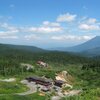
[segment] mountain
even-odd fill
[[[92,49],[99,47],[100,47],[100,36],[97,36],[92,39],[86,42],[79,45],[78,45],[72,47],[58,48],[57,49],[57,50],[62,51],[76,52],[80,52]],[[95,50],[94,49],[94,51],[95,51]]]
[[[45,52],[46,50],[33,46],[28,46],[22,45],[18,45],[4,44],[0,44],[0,51],[4,51],[9,50],[9,51],[12,50],[19,50],[23,51],[24,49],[24,51],[33,52]]]
[[[85,51],[81,52],[81,54],[84,54],[82,55],[92,57],[95,56],[100,56],[100,47],[96,47],[96,48],[89,49]]]

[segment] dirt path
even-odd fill
[[[71,90],[73,91],[66,92],[64,96],[60,91],[58,94],[58,96],[53,96],[52,95],[51,100],[59,100],[63,97],[65,97],[77,95],[83,91],[80,90]]]
[[[16,78],[10,78],[6,79],[0,79],[1,82],[12,82],[16,81]]]
[[[24,80],[20,82],[25,85],[30,89],[28,91],[20,93],[14,93],[11,95],[23,95],[21,96],[26,95],[32,94],[36,92],[37,92],[37,85],[34,83],[26,81],[28,80]],[[68,92],[67,92],[63,94],[59,91],[58,94],[58,96],[53,96],[52,95],[51,100],[59,100],[63,97],[70,96],[77,95],[83,91],[81,90],[73,90]],[[0,94],[0,96],[5,95],[9,95],[7,94]]]
[[[83,91],[81,90],[73,90],[71,91],[67,92],[66,91],[65,96],[70,96],[77,95]]]
[[[16,93],[8,94],[0,94],[0,96],[9,95],[27,95],[32,94],[36,92],[37,92],[37,88],[35,84],[36,83],[30,83],[26,80],[21,81],[21,83],[25,85],[30,89],[28,91],[20,93]]]
[[[21,83],[26,85],[29,89],[28,91],[20,93],[15,93],[18,95],[27,95],[37,92],[37,88],[35,84],[34,83],[30,83],[26,80],[22,80],[24,81],[21,81]]]

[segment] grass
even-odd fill
[[[98,89],[89,89],[85,91],[82,91],[84,92],[79,95],[69,97],[65,97],[60,100],[100,100],[100,88],[96,88]]]
[[[19,82],[0,82],[0,94],[7,94],[18,93],[23,92],[28,90],[28,88]]]
[[[22,96],[14,95],[8,95],[0,96],[0,100],[46,100],[46,96],[41,96],[37,93],[34,93],[34,94],[26,96]]]
[[[81,94],[77,96],[67,97],[61,99],[64,100],[100,100],[100,88],[98,88],[99,86],[100,80],[99,82],[99,77],[100,75],[96,73],[94,73],[91,71],[82,71],[81,69],[81,65],[77,64],[76,65],[74,64],[59,65],[57,64],[51,63],[49,69],[41,68],[37,67],[37,66],[35,67],[33,72],[25,72],[21,75],[17,75],[13,76],[18,80],[16,82],[12,82],[8,84],[9,83],[1,82],[0,83],[0,94],[7,94],[9,95],[3,96],[5,95],[0,96],[0,100],[49,100],[48,96],[41,96],[37,94],[39,93],[35,93],[31,95],[26,96],[10,95],[10,94],[15,93],[22,92],[27,90],[27,87],[24,86],[19,82],[29,76],[33,76],[36,75],[41,76],[45,76],[49,77],[53,79],[55,79],[55,73],[58,73],[65,70],[69,72],[68,73],[74,78],[74,81],[72,83],[74,89],[81,89],[83,90],[82,94]]]

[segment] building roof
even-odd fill
[[[60,80],[56,80],[53,82],[58,83],[62,84],[65,83],[64,81]]]
[[[36,76],[32,76],[34,77],[25,78],[28,79],[32,79],[36,80],[43,81],[47,83],[52,82],[52,80],[51,79],[47,79]]]

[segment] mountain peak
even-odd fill
[[[96,36],[92,39],[100,39],[100,36]]]
[[[100,47],[100,36],[97,36],[95,37],[90,40],[89,40],[86,42],[76,46],[64,48],[60,49],[60,51],[65,51],[76,52],[80,52],[84,51],[95,48]]]
[[[98,37],[100,38],[100,36],[95,36]]]
[[[93,41],[98,44],[99,44],[100,43],[100,36],[97,36],[93,38],[90,40],[86,42],[89,42]],[[98,42],[99,42],[99,43],[98,43]]]

